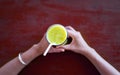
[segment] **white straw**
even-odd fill
[[[48,52],[52,45],[53,44],[49,44],[49,45],[43,54],[43,56],[46,56]]]

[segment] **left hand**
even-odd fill
[[[47,40],[45,35],[44,35],[40,42],[39,41],[38,46],[40,47],[39,51],[40,50],[41,53],[42,51],[42,55],[44,53],[49,44]],[[48,53],[55,53],[64,52],[66,50],[62,48],[57,48],[51,47]]]

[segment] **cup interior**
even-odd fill
[[[47,31],[46,36],[47,41],[51,44],[57,46],[57,45],[61,45],[65,43],[67,39],[67,31],[65,27],[63,25],[59,24],[55,24],[51,26],[50,26]],[[64,42],[63,42],[59,44],[53,43],[49,40],[48,33],[51,28],[55,26],[58,26],[62,28],[63,28],[63,29],[65,32],[65,37],[66,35]]]

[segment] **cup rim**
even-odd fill
[[[46,38],[49,44],[51,44],[49,40],[48,39],[47,33],[50,28],[57,25],[63,27],[66,33],[66,39],[63,43],[59,44],[52,44],[56,46],[64,44],[67,39],[68,35],[66,28],[64,26],[60,24],[54,24],[50,26],[47,30],[46,34]]]

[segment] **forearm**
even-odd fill
[[[27,65],[23,65],[18,59],[18,57],[15,58],[6,64],[2,67],[0,69],[0,75],[16,75]],[[35,58],[41,54],[43,53],[39,50],[37,49],[40,49],[38,45],[39,44],[32,46],[30,49],[23,53],[22,54],[21,56],[25,63],[28,64]],[[38,51],[39,51],[39,52],[38,53]]]
[[[101,74],[102,75],[119,75],[120,74],[119,71],[118,71],[110,64],[106,61],[93,49],[89,50],[92,51],[85,55],[90,61],[91,61]]]

